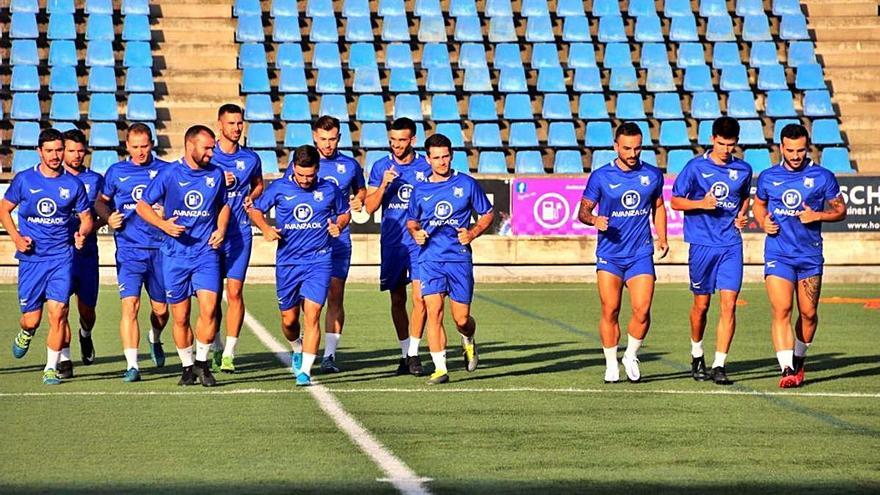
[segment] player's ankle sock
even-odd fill
[[[704,352],[702,344],[702,340],[696,341],[691,340],[691,354],[693,358],[699,358],[704,356]]]
[[[727,353],[716,352],[713,364],[712,363],[712,368],[724,367],[726,362],[727,357]]]
[[[151,328],[151,329],[148,333],[148,339],[151,344],[157,343],[161,340],[160,339],[161,330],[155,329],[156,328]]]
[[[618,349],[617,345],[612,347],[603,348],[603,353],[605,357],[606,367],[611,368],[617,367],[618,363],[617,359]]]
[[[227,336],[226,338],[225,347],[223,351],[223,357],[234,357],[235,348],[237,344],[238,337]]]
[[[214,352],[222,352],[224,349],[223,345],[223,341],[220,333],[218,332],[215,336],[213,341],[210,344],[210,350]]]
[[[47,347],[47,361],[44,370],[57,369],[57,365],[60,357],[60,351],[55,351]]]
[[[335,356],[336,350],[338,346],[339,341],[341,338],[341,334],[335,333],[325,333],[325,344],[324,357]]]
[[[92,333],[91,329],[90,331],[89,329],[88,331],[82,328],[80,328],[79,331],[79,335],[84,338],[90,338]]]
[[[431,352],[431,357],[435,367],[435,372],[447,372],[446,361],[446,350],[439,352]]]
[[[420,338],[410,337],[409,342],[407,353],[407,357],[414,356],[418,356],[419,352]]]
[[[211,349],[211,344],[207,343],[203,343],[196,338],[195,345],[195,361],[207,361],[209,352]]]
[[[795,341],[794,355],[801,358],[805,357],[812,343],[806,343],[801,341],[796,338]]]
[[[793,368],[793,350],[783,350],[776,353],[777,359],[781,369],[783,371],[787,368]]]
[[[463,343],[468,344],[473,344],[474,340],[474,336],[473,335],[469,337],[467,336],[462,335]]]
[[[126,359],[127,364],[125,369],[139,369],[138,362],[138,348],[124,348],[124,355]]]
[[[401,349],[402,357],[406,359],[408,352],[409,348],[409,344],[411,339],[409,337],[403,340],[399,340],[399,344]]]
[[[194,361],[193,358],[193,348],[194,347],[190,346],[186,348],[177,348],[177,352],[183,367],[193,366]]]
[[[302,338],[298,338],[298,339],[292,341],[288,341],[290,345],[293,352],[296,353],[302,353]]]
[[[67,347],[63,347],[61,351],[60,350],[59,362],[71,361],[70,360],[70,348],[69,346]]]
[[[300,371],[304,373],[309,376],[310,376],[311,369],[313,365],[317,355],[310,353],[303,353],[303,358],[302,365]]]
[[[642,339],[637,339],[628,334],[628,341],[627,346],[625,350],[624,355],[631,358],[635,358],[642,343]]]

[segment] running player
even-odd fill
[[[396,330],[402,355],[396,371],[397,375],[410,374],[421,376],[424,371],[418,353],[418,349],[426,318],[417,261],[419,248],[406,229],[407,210],[412,190],[416,182],[425,182],[432,171],[427,161],[413,149],[416,139],[416,125],[410,118],[399,118],[392,123],[389,138],[391,153],[373,164],[370,174],[365,202],[366,212],[371,215],[382,206],[382,216],[380,246],[381,257],[380,280],[380,290],[390,292],[392,320]],[[408,317],[406,309],[407,295],[405,286],[412,281],[412,314]]]
[[[720,385],[732,384],[725,371],[726,360],[736,327],[735,315],[736,303],[741,288],[743,275],[743,253],[741,231],[747,223],[752,172],[750,165],[732,155],[738,141],[740,126],[734,118],[724,116],[714,121],[712,128],[712,149],[689,161],[674,182],[671,208],[684,212],[684,240],[689,243],[689,268],[693,301],[690,313],[692,376],[697,381],[711,380]],[[707,321],[707,314],[712,295],[717,288],[720,293],[720,314],[717,330],[716,351],[710,374],[706,370],[702,341]]]
[[[655,274],[653,258],[654,249],[651,232],[651,217],[656,230],[660,259],[668,253],[665,207],[662,192],[664,182],[662,172],[657,168],[641,161],[642,132],[636,123],[626,122],[616,129],[614,146],[617,156],[613,161],[590,174],[579,209],[578,217],[581,222],[596,227],[599,232],[597,248],[597,280],[602,312],[599,327],[606,364],[605,383],[619,382],[617,354],[620,331],[618,319],[623,286],[629,289],[632,313],[628,327],[628,342],[622,360],[629,382],[639,382],[641,377],[637,353],[650,327],[650,310],[654,293]],[[592,213],[598,204],[598,216]]]
[[[97,303],[99,286],[99,268],[96,230],[105,224],[95,217],[95,213],[92,208],[94,227],[92,233],[88,235],[82,249],[74,251],[74,269],[72,285],[72,294],[76,294],[79,317],[78,337],[80,344],[83,364],[90,365],[95,361],[95,351],[91,335],[96,319],[95,307]],[[96,198],[103,186],[103,177],[84,166],[84,159],[87,151],[85,135],[79,129],[72,129],[63,133],[64,152],[63,160],[65,172],[77,177],[84,185],[89,205],[93,208]],[[73,377],[73,369],[70,353],[71,332],[68,325],[57,370],[59,378],[65,379]],[[77,218],[71,224],[71,235],[80,228]]]
[[[55,129],[43,129],[38,138],[39,164],[16,174],[0,205],[0,222],[14,243],[19,264],[18,273],[18,291],[21,314],[20,331],[13,341],[12,350],[15,358],[23,358],[41,321],[44,303],[48,310],[49,330],[47,337],[47,360],[43,375],[43,384],[54,385],[62,383],[56,371],[63,345],[65,333],[69,333],[68,304],[73,275],[74,249],[82,249],[87,236],[92,232],[93,222],[87,195],[81,181],[65,171],[62,163],[64,151],[62,134]],[[13,219],[10,212],[19,207],[19,227]],[[71,236],[71,228],[75,218],[79,219],[79,228]]]
[[[221,276],[226,279],[225,290],[228,305],[226,319],[226,343],[222,346],[220,336],[214,340],[217,347],[225,347],[221,354],[216,347],[213,355],[214,372],[235,373],[234,356],[244,317],[245,307],[243,297],[243,288],[252,248],[252,226],[246,210],[263,191],[262,165],[259,156],[251,150],[240,145],[243,128],[243,110],[238,105],[225,104],[218,110],[218,124],[220,135],[213,152],[212,163],[224,171],[232,217],[221,254]],[[218,325],[221,318],[221,305],[218,301]]]
[[[433,134],[425,143],[427,158],[432,170],[429,180],[415,185],[409,202],[407,229],[420,248],[418,257],[422,294],[426,304],[428,343],[435,370],[427,384],[441,384],[449,381],[446,363],[446,335],[443,326],[444,299],[449,296],[452,315],[461,338],[466,369],[469,373],[476,369],[478,358],[475,341],[476,322],[470,313],[474,284],[471,242],[485,232],[491,225],[494,216],[492,204],[478,182],[468,175],[451,170],[452,142],[443,134]],[[474,226],[469,228],[472,211],[480,215]]]
[[[782,129],[780,148],[783,158],[781,162],[760,174],[753,209],[755,218],[766,234],[764,253],[764,277],[772,312],[771,332],[774,346],[782,374],[779,386],[783,388],[800,387],[804,382],[805,357],[817,331],[818,319],[817,309],[820,295],[824,260],[821,230],[823,222],[837,222],[846,218],[846,208],[837,180],[832,172],[812,162],[809,157],[809,134],[801,124],[789,124]],[[798,317],[794,326],[794,339],[790,322],[794,296],[797,301]]]
[[[168,165],[144,192],[136,207],[139,216],[166,234],[161,247],[163,255],[163,277],[165,282],[166,298],[171,307],[174,339],[183,369],[179,385],[194,385],[197,379],[205,387],[216,386],[216,381],[206,360],[217,331],[216,308],[221,290],[220,267],[220,254],[231,216],[223,170],[210,163],[216,141],[213,131],[201,124],[189,128],[185,135],[185,155],[176,162]],[[195,359],[193,363],[193,335],[190,321],[191,297],[194,293],[199,305],[199,314],[195,331],[196,342]],[[157,214],[150,205],[163,203],[165,218]]]
[[[126,361],[125,382],[136,382],[141,380],[138,362],[138,351],[140,335],[138,316],[141,300],[142,287],[146,288],[151,308],[150,316],[151,328],[148,335],[151,356],[157,368],[164,366],[165,356],[161,341],[161,334],[169,319],[162,268],[162,255],[159,249],[163,238],[161,231],[145,222],[136,212],[137,204],[144,192],[162,170],[171,165],[154,157],[152,153],[152,131],[146,124],[136,123],[127,128],[126,147],[129,158],[110,166],[105,175],[104,185],[95,205],[99,218],[103,219],[114,231],[117,279],[121,306],[120,335]]]
[[[338,238],[350,219],[347,197],[332,182],[318,177],[320,158],[318,150],[309,144],[294,149],[291,160],[291,174],[270,184],[263,195],[257,199],[249,214],[254,223],[262,232],[266,241],[279,241],[276,253],[276,284],[282,331],[291,345],[291,365],[298,387],[311,385],[311,369],[316,358],[320,342],[320,316],[330,286],[332,267],[332,238]],[[269,226],[264,215],[275,208],[276,227]],[[304,333],[301,339],[300,316],[302,312]]]

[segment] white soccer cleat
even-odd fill
[[[604,383],[615,383],[619,382],[619,367],[615,362],[615,367],[606,367],[604,379]]]
[[[628,380],[634,383],[639,382],[641,377],[639,365],[639,361],[637,357],[633,357],[631,358],[625,354],[621,360],[621,362],[624,366]]]

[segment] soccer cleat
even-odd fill
[[[794,356],[794,363],[797,380],[797,386],[800,387],[804,383],[805,377],[805,356],[802,357]]]
[[[74,377],[72,361],[68,361],[64,361],[58,362],[56,370],[59,379],[69,379]]]
[[[434,385],[446,383],[450,380],[447,371],[437,371],[432,374],[427,382],[428,385]]]
[[[320,367],[321,372],[329,374],[335,373],[339,373],[340,371],[339,367],[335,364],[334,356],[325,356],[322,360]]]
[[[604,377],[604,381],[606,384],[617,383],[619,382],[619,366],[615,366],[612,368],[607,366]]]
[[[294,375],[298,375],[301,367],[303,358],[301,352],[297,353],[298,352],[291,352],[291,371]]]
[[[216,380],[211,372],[211,368],[206,361],[196,361],[196,362],[193,368],[193,373],[200,383],[205,387],[211,387],[216,386]]]
[[[627,354],[624,354],[621,362],[624,366],[624,367],[628,380],[633,383],[637,383],[640,382],[641,377],[639,365],[639,361],[637,357],[630,358]]]
[[[183,367],[181,378],[178,383],[179,386],[190,386],[196,384],[196,379],[195,374],[193,369],[194,365]]]
[[[703,356],[695,358],[692,358],[692,376],[694,380],[699,381],[705,381],[711,378],[709,374],[707,373],[705,361]]]
[[[49,369],[44,371],[43,376],[43,384],[48,385],[57,385],[62,383],[62,381],[59,377],[55,369]]]
[[[462,338],[463,356],[466,367],[466,371],[471,372],[475,371],[477,367],[478,361],[478,354],[475,341],[471,337],[471,344],[466,343],[465,337]]]
[[[24,330],[20,330],[14,339],[12,347],[13,356],[18,359],[23,358],[28,351],[30,344],[35,332],[27,332]]]
[[[154,343],[149,343],[150,355],[156,367],[163,367],[165,363],[165,355],[162,342],[156,342]]]
[[[81,350],[82,357],[82,361],[84,365],[89,365],[93,364],[96,356],[93,341],[91,335],[88,337],[83,337],[81,333],[79,333],[79,339]]]
[[[123,376],[123,382],[129,383],[141,381],[141,376],[137,368],[130,368],[126,370]]]
[[[215,374],[221,372],[222,362],[222,351],[214,350],[212,352],[211,369]]]
[[[410,373],[407,358],[400,357],[397,368],[395,374],[399,376],[402,375],[406,375]]]
[[[422,376],[424,373],[424,368],[418,355],[406,358],[408,365],[408,371],[410,375],[417,376]]]
[[[783,372],[779,384],[779,388],[795,388],[799,386],[796,373],[792,368],[786,367]]]
[[[296,386],[301,387],[312,386],[311,380],[309,375],[303,372],[296,374]]]
[[[715,384],[720,385],[732,385],[734,382],[727,377],[724,367],[713,367],[710,373],[711,378]]]
[[[235,370],[234,360],[233,356],[223,356],[221,364],[219,368],[221,372],[229,374],[235,373],[236,369]]]

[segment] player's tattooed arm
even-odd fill
[[[596,206],[596,202],[588,199],[582,199],[579,207],[578,216],[579,221],[587,225],[594,226],[600,231],[606,231],[608,227],[608,218],[604,216],[598,216],[593,214],[593,210]]]
[[[798,216],[801,222],[805,224],[816,222],[834,222],[842,220],[846,217],[846,207],[841,195],[827,202],[827,207],[821,211],[817,211],[813,209],[806,203],[803,204],[803,211],[799,212]]]
[[[821,290],[822,279],[820,275],[816,275],[799,281],[801,293],[812,305],[814,308],[818,306]]]
[[[18,205],[4,198],[0,203],[0,223],[9,234],[14,242],[17,251],[24,253],[30,250],[32,246],[32,240],[30,237],[22,236],[18,230],[14,219],[12,218],[11,213]]]

